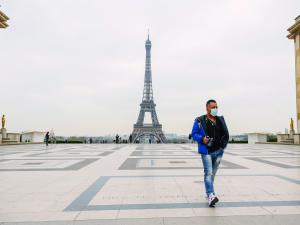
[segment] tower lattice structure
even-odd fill
[[[132,134],[132,141],[135,143],[139,141],[143,137],[156,137],[157,141],[161,143],[166,143],[166,138],[162,130],[162,125],[159,123],[156,111],[155,109],[156,105],[153,98],[152,80],[151,61],[151,46],[152,46],[148,33],[148,37],[145,43],[146,53],[145,70],[144,83],[143,96],[142,101],[140,105],[140,110],[139,115],[137,121],[134,125],[134,128]],[[145,114],[148,112],[151,116],[151,124],[144,124]]]

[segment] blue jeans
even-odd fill
[[[201,154],[202,161],[204,170],[204,180],[207,197],[210,193],[214,193],[215,195],[214,188],[214,178],[218,169],[220,163],[224,152],[224,149],[220,148],[218,150],[208,154]]]

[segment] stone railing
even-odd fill
[[[278,143],[293,144],[300,144],[300,134],[277,134],[277,141]]]

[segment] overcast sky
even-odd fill
[[[0,113],[6,115],[8,132],[20,132],[26,130],[49,130],[53,128],[56,135],[99,135],[119,133],[128,134],[132,132],[132,128],[137,119],[142,98],[144,72],[145,50],[144,45],[149,27],[152,44],[152,67],[154,98],[159,121],[166,133],[189,134],[195,117],[205,113],[205,102],[210,98],[216,99],[219,105],[219,113],[225,117],[231,134],[262,131],[271,132],[283,132],[289,125],[289,119],[296,116],[294,60],[294,42],[286,38],[287,33],[286,29],[294,23],[294,19],[300,12],[300,0],[223,0],[208,1],[200,0],[175,1],[111,0],[107,1],[93,0],[2,0],[0,9],[10,17],[8,29],[0,29]]]

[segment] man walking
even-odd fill
[[[208,203],[210,207],[214,207],[214,206],[219,200],[216,195],[214,189],[214,179],[223,155],[225,149],[227,145],[229,138],[229,133],[223,116],[217,116],[218,112],[217,102],[212,99],[207,101],[206,106],[207,114],[196,118],[193,125],[192,132],[192,137],[198,144],[198,152],[201,156],[204,170],[204,182],[205,186],[206,194],[208,198]]]

